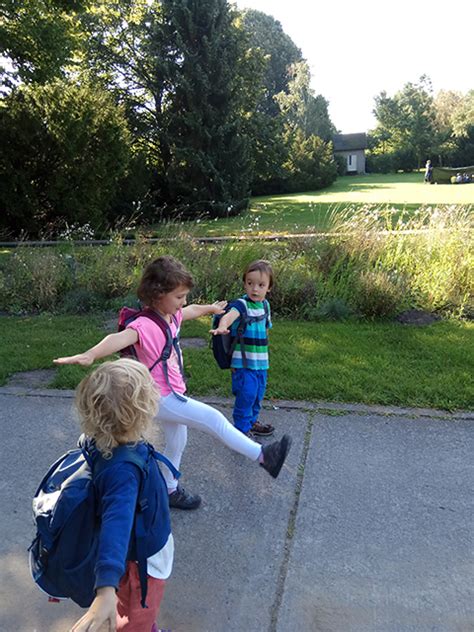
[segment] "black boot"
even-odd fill
[[[263,446],[262,450],[263,456],[263,463],[259,463],[272,477],[277,478],[291,446],[292,440],[290,436],[285,434],[281,440],[274,442],[269,445]]]

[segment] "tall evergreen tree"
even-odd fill
[[[248,139],[243,131],[242,110],[246,108],[243,98],[239,67],[245,55],[244,36],[234,25],[234,14],[226,0],[164,0],[162,4],[164,23],[170,48],[174,55],[173,63],[169,66],[174,93],[171,97],[166,126],[171,159],[166,171],[169,199],[184,212],[208,211],[214,215],[234,213],[247,204],[251,171]]]

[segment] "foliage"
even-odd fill
[[[337,166],[333,157],[332,143],[325,143],[319,136],[312,135],[305,137],[301,129],[297,128],[291,136],[291,145],[288,159],[284,166],[286,172],[284,183],[285,191],[303,191],[319,189],[328,186],[337,179]]]
[[[5,65],[0,72],[4,88],[10,89],[20,81],[28,83],[43,83],[65,75],[65,67],[73,67],[77,61],[76,52],[80,47],[81,33],[78,19],[88,4],[86,0],[74,0],[67,2],[63,0],[36,0],[32,2],[19,2],[15,0],[3,0],[0,12],[0,53],[12,62],[12,67]]]
[[[321,94],[316,96],[310,86],[311,75],[307,61],[293,63],[289,70],[289,76],[288,91],[277,94],[275,98],[285,119],[288,130],[292,133],[297,130],[301,130],[306,138],[314,134],[326,141],[331,140],[336,131],[330,119],[328,112],[328,103]]]
[[[13,254],[5,259],[0,270],[0,310],[10,313],[29,313],[39,311],[50,311],[54,310],[60,298],[73,285],[73,277],[70,262],[67,257],[56,250],[48,249],[35,250],[23,247],[19,247]]]
[[[280,22],[276,20],[271,16],[256,10],[245,10],[242,15],[242,25],[248,35],[250,45],[262,51],[266,62],[263,77],[263,93],[258,105],[258,111],[270,117],[278,117],[280,111],[274,97],[281,92],[288,93],[290,77],[288,72],[291,65],[302,60],[301,51],[283,30]]]
[[[431,84],[428,77],[422,76],[417,84],[408,82],[394,97],[389,97],[385,91],[381,92],[375,99],[374,113],[377,120],[377,127],[374,134],[376,140],[374,153],[391,154],[393,158],[393,168],[398,169],[409,170],[420,167],[432,152],[435,144],[435,120],[434,107]]]
[[[288,148],[285,138],[285,119],[275,98],[276,94],[288,92],[290,79],[289,70],[292,64],[302,59],[300,50],[283,30],[280,23],[270,16],[256,10],[245,10],[242,14],[242,27],[245,31],[250,48],[255,58],[257,53],[261,55],[260,85],[257,95],[255,111],[245,121],[247,133],[251,140],[250,150],[253,164],[252,193],[256,195],[282,191],[284,174],[283,166],[288,156]],[[254,84],[258,86],[258,79],[255,75]]]
[[[133,246],[125,246],[118,240],[106,247],[71,247],[67,259],[53,250],[22,249],[1,263],[3,284],[9,287],[1,292],[7,299],[2,309],[13,311],[43,308],[53,309],[69,289],[86,290],[88,303],[95,297],[100,302],[133,293],[145,264],[161,254],[170,253],[181,259],[194,275],[196,283],[190,301],[209,302],[238,295],[241,291],[241,272],[250,261],[261,257],[269,259],[275,270],[275,286],[270,297],[276,315],[319,319],[330,301],[340,301],[358,316],[373,319],[386,318],[407,308],[416,308],[439,312],[457,317],[471,316],[474,312],[474,255],[471,238],[472,216],[469,210],[457,207],[429,208],[407,215],[396,215],[367,206],[334,213],[333,234],[323,239],[307,237],[285,242],[227,242],[223,244],[204,245],[183,234],[176,239],[152,245],[143,239]],[[55,271],[49,288],[48,267]]]
[[[233,21],[233,15],[226,0],[207,0],[197,3],[192,0],[164,0],[162,5],[170,46],[174,53],[171,68],[174,90],[170,105],[167,122],[168,139],[171,155],[166,175],[169,198],[178,206],[189,212],[208,210],[211,216],[233,214],[248,204],[251,165],[247,138],[244,134],[240,112],[252,109],[253,103],[246,103],[246,86],[250,85],[250,77],[244,80],[238,75],[245,67],[245,40]]]
[[[23,230],[33,234],[64,222],[90,223],[96,227],[105,223],[108,209],[117,189],[117,183],[124,174],[129,160],[129,132],[122,112],[100,88],[85,84],[81,85],[66,81],[56,80],[43,85],[23,86],[12,91],[0,105],[0,133],[4,141],[4,149],[0,161],[0,189],[1,225],[17,233]]]
[[[25,154],[38,156],[17,172],[15,186],[7,195],[8,207],[3,223],[8,232],[18,233],[29,219],[29,234],[37,233],[58,216],[69,222],[90,223],[95,227],[125,217],[140,217],[146,221],[172,217],[230,216],[246,208],[250,192],[283,191],[292,172],[285,168],[294,144],[294,134],[299,128],[308,140],[313,134],[329,141],[333,130],[325,99],[309,90],[309,72],[298,48],[273,18],[257,11],[238,12],[227,0],[162,0],[125,0],[111,3],[104,0],[39,0],[33,4],[7,0],[1,10],[0,41],[7,62],[4,77],[0,127],[10,126],[13,156],[6,156],[7,173],[12,173],[11,161]],[[74,100],[73,89],[95,92],[98,109],[109,123],[109,133],[93,129],[94,137],[100,137],[92,162],[82,133],[88,119],[95,125],[98,115],[86,107],[93,104],[88,96],[82,98],[83,108]],[[67,86],[64,115],[58,115],[61,96],[54,86]],[[54,118],[54,133],[44,122],[46,117]],[[18,133],[15,126],[24,124],[30,135]],[[72,142],[65,148],[62,140],[72,131]],[[99,192],[94,180],[94,174],[104,182]],[[79,196],[85,196],[84,204],[76,203]]]
[[[466,166],[474,163],[474,90],[464,95],[460,92],[448,91],[441,91],[433,98],[430,81],[427,77],[421,77],[418,84],[409,83],[392,97],[383,92],[375,98],[375,113],[377,120],[377,126],[369,135],[369,151],[367,161],[369,171],[386,173],[390,171],[403,170],[407,171],[420,167],[427,158],[431,158],[432,162],[441,166]]]

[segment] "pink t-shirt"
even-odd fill
[[[159,327],[149,318],[142,316],[133,321],[126,327],[135,330],[138,334],[139,339],[135,346],[137,354],[138,360],[148,367],[151,367],[161,355],[166,342],[165,336]],[[174,346],[167,364],[169,382],[175,392],[182,395],[186,390],[186,386],[180,371],[178,359]],[[166,381],[161,362],[158,362],[152,371],[152,376],[158,386],[162,396],[166,396],[172,392]],[[183,319],[182,309],[176,315],[177,327],[173,318],[170,326],[173,337],[177,335]]]

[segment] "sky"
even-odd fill
[[[372,113],[375,96],[384,89],[391,97],[408,82],[416,83],[422,74],[430,76],[435,94],[441,90],[456,90],[464,93],[474,88],[473,50],[474,46],[474,1],[460,0],[450,3],[443,0],[347,0],[235,0],[236,7],[255,9],[271,15],[281,23],[284,30],[301,50],[310,66],[312,77],[312,87],[316,94],[322,94],[329,102],[329,113],[336,128],[343,133],[364,132],[375,127],[375,119]]]

